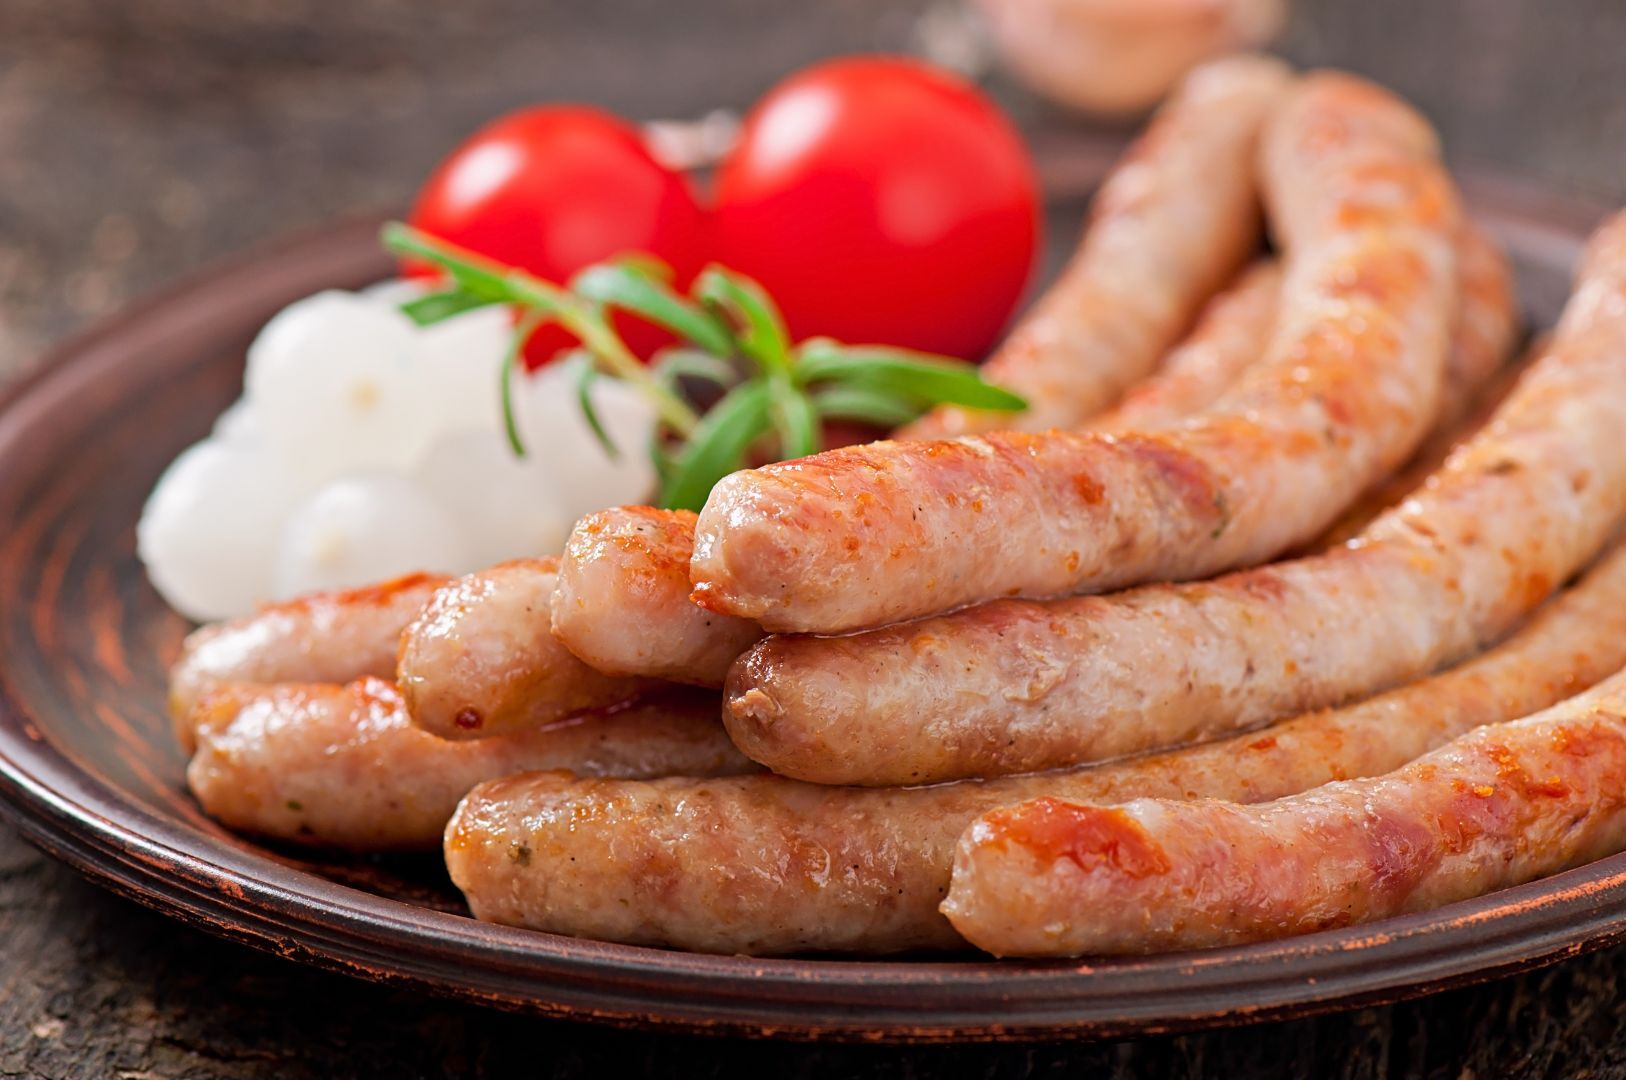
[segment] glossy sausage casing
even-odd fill
[[[552,632],[567,649],[596,670],[611,675],[657,677],[684,683],[721,687],[731,663],[763,634],[756,624],[706,610],[691,601],[688,568],[692,552],[694,513],[634,506],[609,509],[585,515],[573,529],[563,555],[551,604]]]
[[[429,574],[415,574],[360,588],[318,593],[267,607],[247,617],[201,627],[186,638],[180,658],[171,669],[169,703],[178,738],[189,753],[193,747],[192,713],[199,700],[221,683],[268,684],[283,682],[346,682],[366,676],[393,677],[401,633],[447,578]]]
[[[984,367],[985,377],[1026,397],[1030,409],[1015,416],[943,406],[898,433],[903,439],[933,439],[1008,428],[1033,431],[1074,427],[1112,405],[1132,383],[1150,374],[1191,323],[1201,305],[1230,278],[1258,247],[1259,217],[1255,149],[1265,117],[1292,81],[1285,64],[1258,56],[1238,56],[1201,66],[1188,76],[1099,189],[1081,246],[1057,280]]]
[[[955,843],[976,815],[1041,795],[1106,803],[1147,796],[1265,801],[1334,780],[1384,773],[1478,725],[1512,719],[1562,700],[1626,665],[1626,549],[1617,549],[1505,643],[1461,667],[1338,711],[1312,714],[1230,740],[1093,768],[926,787],[853,789],[806,784],[770,775],[719,780],[593,781],[531,775],[484,786],[471,795],[448,836],[448,863],[475,911],[484,918],[579,936],[724,953],[887,952],[956,946],[961,940],[936,908],[947,892]],[[523,866],[503,857],[517,843],[532,852]]]
[[[1382,690],[1460,659],[1503,635],[1600,549],[1626,514],[1626,456],[1618,452],[1626,404],[1626,220],[1622,215],[1599,229],[1581,269],[1577,294],[1547,352],[1535,362],[1491,420],[1416,495],[1380,518],[1355,542],[1325,553],[1195,583],[1143,587],[1116,595],[1049,602],[1003,601],[948,615],[841,638],[770,637],[743,656],[729,677],[726,720],[741,749],[778,772],[818,782],[888,784],[1017,772],[1080,763],[1222,734]]]
[[[1144,799],[1107,807],[1044,798],[987,814],[968,829],[958,848],[945,914],[970,941],[997,955],[1047,956],[1179,950],[1245,943],[1360,923],[1451,903],[1540,877],[1626,849],[1626,676],[1617,676],[1587,694],[1526,719],[1483,727],[1385,777],[1331,784],[1288,799],[1249,808],[1213,800],[1190,802]]]
[[[1267,200],[1288,248],[1282,298],[1269,350],[1211,410],[1169,431],[1002,433],[923,443],[877,442],[735,473],[717,483],[698,519],[692,572],[697,602],[719,612],[755,619],[773,631],[845,632],[1007,596],[1050,596],[1102,590],[1149,580],[1191,579],[1267,559],[1320,533],[1356,495],[1405,461],[1429,429],[1440,397],[1456,293],[1455,244],[1461,214],[1427,123],[1399,100],[1353,77],[1308,76],[1271,120],[1264,143]]]
[[[551,634],[550,613],[559,562],[557,558],[515,560],[459,579],[439,588],[402,638],[397,677],[409,713],[418,726],[445,739],[467,739],[530,730],[576,714],[623,703],[658,685],[652,681],[604,675],[578,660]]]
[[[683,694],[604,714],[591,714],[525,733],[460,742],[439,739],[412,725],[394,686],[379,679],[364,679],[346,686],[314,684],[220,687],[203,699],[194,717],[199,743],[188,770],[189,785],[206,812],[233,829],[302,844],[366,851],[433,849],[461,797],[478,783],[525,770],[567,770],[573,775],[632,777],[730,775],[756,769],[733,748],[716,719],[715,695]]]

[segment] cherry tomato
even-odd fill
[[[656,162],[637,129],[599,110],[573,106],[550,106],[520,110],[483,127],[442,162],[419,193],[409,221],[426,232],[560,284],[589,264],[632,251],[651,254],[672,265],[680,285],[686,286],[707,255],[705,216],[686,177]],[[669,339],[652,324],[618,315],[618,328],[631,347],[645,357]],[[526,349],[527,364],[535,368],[575,342],[563,330],[551,326],[534,335]]]
[[[1035,174],[1024,144],[1009,120],[970,84],[912,60],[878,57],[840,60],[812,67],[773,89],[746,119],[740,141],[718,170],[716,218],[720,261],[761,281],[778,301],[795,336],[826,335],[851,343],[885,343],[978,360],[991,347],[1022,296],[1035,261],[1040,204]]]

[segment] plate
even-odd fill
[[[220,935],[333,971],[538,1013],[611,1023],[779,1037],[922,1041],[1111,1037],[1242,1023],[1398,999],[1525,969],[1626,939],[1626,855],[1438,911],[1279,942],[1181,955],[1088,962],[996,962],[972,957],[868,960],[718,957],[584,941],[479,923],[468,918],[436,859],[324,862],[236,838],[205,818],[183,789],[183,761],[164,717],[164,670],[188,627],[151,591],[134,556],[133,523],[162,466],[198,437],[239,388],[244,349],[267,318],[290,301],[324,287],[357,287],[389,272],[375,242],[376,222],[357,221],[214,272],[110,321],[63,347],[0,405],[0,803],[30,840],[126,896]],[[1490,179],[1467,185],[1480,217],[1508,243],[1517,260],[1522,298],[1533,325],[1550,324],[1567,291],[1569,269],[1598,210]]]

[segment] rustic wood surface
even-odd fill
[[[485,117],[526,100],[561,97],[598,101],[637,116],[685,115],[745,101],[789,68],[830,52],[907,46],[917,33],[922,2],[771,4],[741,0],[581,4],[488,0],[451,5],[422,0],[243,0],[224,6],[193,0],[0,0],[0,380],[30,367],[45,344],[187,270],[285,232],[345,214],[398,206],[445,145]],[[640,1035],[516,1017],[326,976],[195,933],[86,884],[0,828],[0,1076],[257,1076],[740,1073],[770,1070],[794,1076],[985,1075],[1626,1076],[1626,1004],[1617,991],[1626,949],[1611,950],[1522,977],[1412,1003],[1263,1028],[1099,1046],[947,1049],[810,1048]],[[1514,170],[1569,192],[1626,198],[1626,11],[1614,0],[1303,1],[1287,46],[1297,58],[1367,70],[1416,99],[1439,121],[1456,160]],[[1053,128],[1063,122],[1052,111],[1012,97],[1028,122]]]

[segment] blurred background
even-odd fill
[[[852,51],[909,51],[977,68],[1028,129],[1053,145],[1071,134],[1127,124],[1085,118],[1014,83],[1007,64],[989,66],[989,44],[958,0],[824,0],[815,4],[742,0],[608,0],[593,4],[518,0],[233,0],[0,0],[0,382],[30,367],[48,344],[103,313],[210,261],[340,216],[401,210],[436,159],[483,121],[521,104],[550,99],[593,101],[635,118],[694,117],[720,107],[743,107],[778,78],[821,56]],[[1277,48],[1301,63],[1341,65],[1373,76],[1417,102],[1439,124],[1455,165],[1517,174],[1556,192],[1609,203],[1626,197],[1626,5],[1608,0],[1296,0]],[[1139,0],[1146,10],[1212,6],[1211,0]],[[982,0],[977,8],[1031,9],[1047,0]]]

